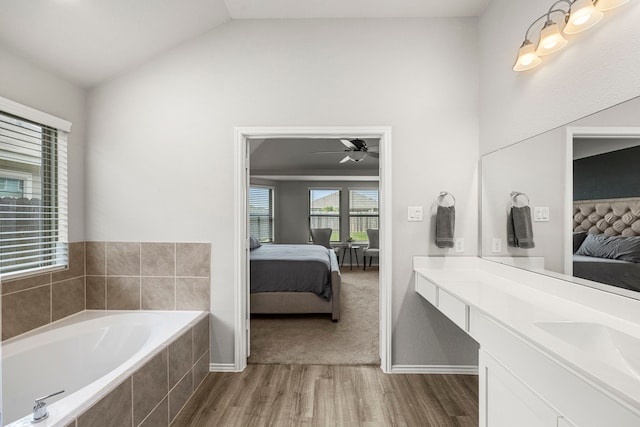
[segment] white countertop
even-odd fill
[[[597,323],[629,335],[640,341],[640,323],[634,319],[640,312],[640,301],[621,297],[619,310],[607,309],[615,306],[617,296],[603,295],[604,291],[584,290],[580,286],[549,277],[473,257],[450,257],[445,260],[441,257],[414,257],[414,271],[475,309],[503,325],[569,369],[628,403],[640,412],[640,376],[613,365],[550,334],[535,324],[539,322],[562,321]],[[552,286],[557,286],[560,292],[547,292]],[[575,298],[571,293],[569,286],[576,287]],[[606,303],[600,307],[598,301],[607,299]],[[539,288],[531,283],[540,283]]]

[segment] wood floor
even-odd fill
[[[299,365],[248,365],[243,373],[210,373],[191,400],[173,423],[172,427],[214,426],[218,427],[235,426],[241,427],[278,426],[418,426],[423,427],[478,426],[478,376],[452,375],[415,375],[383,374],[379,367],[369,366]]]

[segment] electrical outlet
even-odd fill
[[[408,209],[408,221],[412,222],[416,222],[423,221],[423,210],[422,206],[409,206]]]
[[[502,242],[501,238],[495,238],[495,236],[492,240],[492,253],[498,253],[502,252]]]
[[[464,252],[464,238],[456,238],[455,241],[454,251],[457,253],[461,253]]]

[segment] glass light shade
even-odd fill
[[[618,7],[627,2],[629,1],[627,0],[597,0],[596,5],[596,9],[600,11],[605,11],[613,9]]]
[[[534,68],[542,62],[542,61],[536,53],[533,44],[529,40],[525,40],[519,50],[518,55],[516,62],[513,67],[513,70],[518,72],[528,70]]]
[[[567,23],[564,28],[563,32],[567,34],[575,34],[587,30],[599,22],[603,18],[603,13],[594,7],[592,0],[577,0],[572,4]]]
[[[558,51],[565,47],[568,42],[562,35],[557,24],[549,19],[545,24],[540,35],[540,39],[535,53],[540,56],[547,55]]]
[[[367,156],[367,152],[361,151],[353,151],[348,154],[349,159],[354,162],[359,162],[363,160]]]

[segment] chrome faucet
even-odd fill
[[[35,404],[33,408],[33,415],[31,421],[33,423],[37,423],[46,419],[49,415],[47,408],[45,400],[65,392],[65,390],[61,390],[50,395],[35,399]]]

